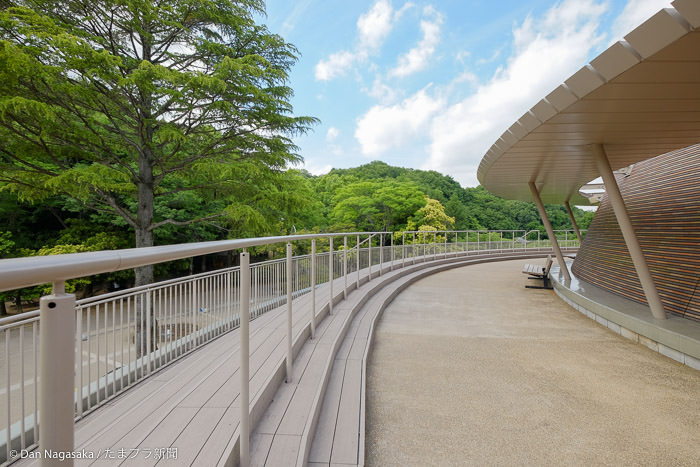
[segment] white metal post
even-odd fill
[[[383,273],[383,251],[384,247],[383,242],[383,234],[380,233],[379,247],[380,255],[380,260],[379,264],[380,266],[379,271],[380,277]]]
[[[347,299],[347,287],[348,289],[347,280],[347,246],[348,248],[347,240],[347,236],[344,236],[343,243],[344,247],[343,252],[343,265],[344,287],[344,299]]]
[[[39,399],[40,420],[39,433],[40,452],[49,451],[56,454],[72,452],[74,448],[74,407],[75,403],[74,382],[75,348],[75,295],[65,293],[65,284],[62,280],[53,283],[53,294],[40,298],[40,364]],[[58,459],[42,456],[41,466],[73,466],[73,459],[66,459],[63,463]]]
[[[250,459],[249,452],[250,423],[249,416],[249,360],[250,356],[249,345],[250,298],[251,282],[250,257],[248,252],[244,251],[240,254],[240,305],[239,310],[240,332],[240,366],[241,370],[240,381],[240,424],[241,428],[240,433],[240,463],[241,467],[248,467]]]
[[[357,248],[356,267],[356,288],[359,289],[360,285],[360,264],[361,266],[360,257],[360,237],[361,236],[357,235],[356,244]]]
[[[529,182],[529,186],[546,230],[550,238],[555,255],[560,266],[560,269],[567,281],[571,281],[571,277],[567,267],[562,253],[555,235],[555,233],[549,220],[538,190],[534,182]]]
[[[405,232],[402,232],[402,266],[405,267],[406,252],[405,237]]]
[[[627,247],[654,318],[659,319],[666,319],[666,314],[656,286],[652,277],[626,207],[603,146],[595,143],[592,148],[594,159],[605,186],[605,190],[611,203]]]
[[[311,339],[315,338],[316,328],[316,259],[316,239],[312,239],[311,244],[311,300],[312,304],[311,313]]]
[[[444,258],[447,258],[447,238],[448,234],[446,230],[445,234],[444,245]]]
[[[412,264],[415,264],[415,240],[416,236],[414,231],[412,235],[413,237],[413,241],[411,250],[412,252]]]
[[[333,265],[334,264],[333,257],[333,237],[329,237],[329,294],[330,292],[329,299],[329,316],[333,310]]]
[[[368,239],[368,279],[371,280],[372,266],[372,234],[369,234]]]
[[[292,244],[288,242],[286,246],[286,275],[287,309],[287,344],[286,367],[286,383],[292,383],[292,373],[293,369],[292,364],[293,357],[292,340],[292,316],[293,312],[292,307]]]
[[[391,265],[390,270],[392,270],[393,272],[394,267],[394,263],[395,257],[394,253],[393,240],[393,232],[391,232],[390,235],[390,255]]]

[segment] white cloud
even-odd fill
[[[375,98],[383,104],[388,104],[396,101],[398,97],[399,93],[396,89],[392,87],[385,84],[382,80],[380,76],[376,76],[371,89],[363,89],[363,92],[365,92],[371,97]]]
[[[337,128],[334,127],[330,127],[327,132],[326,137],[326,141],[330,143],[334,142],[337,138],[339,136],[340,132]]]
[[[320,60],[315,67],[315,79],[321,81],[327,81],[343,75],[357,62],[364,61],[381,46],[393,27],[405,10],[411,7],[412,3],[406,3],[399,11],[394,11],[389,0],[377,0],[375,4],[365,13],[360,16],[357,21],[358,43],[352,51],[345,50],[331,54],[327,59]]]
[[[615,21],[612,27],[612,42],[617,41],[622,39],[626,35],[660,10],[671,6],[669,0],[629,0],[622,12]]]
[[[370,156],[375,156],[383,153],[389,149],[399,147],[411,141],[420,133],[427,131],[432,116],[444,107],[445,103],[443,99],[430,96],[427,92],[429,86],[405,99],[401,103],[391,106],[377,105],[373,107],[357,121],[355,136],[361,146],[362,154]]]
[[[358,58],[357,54],[346,51],[340,51],[329,56],[328,60],[322,60],[315,66],[315,77],[317,80],[326,81],[342,75],[351,67]]]
[[[597,30],[601,17],[607,6],[594,0],[566,0],[551,8],[542,18],[529,17],[513,31],[513,52],[504,67],[500,67],[489,82],[477,87],[474,93],[461,101],[447,107],[430,121],[430,136],[431,140],[429,158],[423,167],[449,173],[462,183],[469,186],[477,185],[476,170],[483,155],[502,132],[545,95],[587,62],[588,54],[603,40]]]
[[[307,171],[313,175],[317,176],[329,173],[333,166],[329,164],[315,164],[309,161],[305,161],[304,167]]]
[[[360,42],[360,48],[365,49],[374,49],[379,47],[392,29],[393,8],[388,0],[378,0],[369,11],[360,16],[357,22],[357,26]]]
[[[441,16],[430,5],[424,9],[424,15],[433,17],[432,20],[423,19],[420,24],[423,36],[418,45],[405,54],[399,57],[398,64],[394,69],[390,71],[390,75],[401,77],[407,76],[424,69],[428,66],[429,60],[435,51],[435,48],[440,40],[441,25],[443,21]]]

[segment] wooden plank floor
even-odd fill
[[[370,289],[378,287],[398,272],[385,271],[380,280],[378,274],[374,280],[349,293],[347,299],[335,306],[332,315],[326,317],[318,327],[316,336],[305,343],[294,363],[293,381],[282,385],[278,390],[273,401],[253,433],[251,439],[251,465],[257,466],[266,465],[289,465],[294,463],[302,449],[302,443],[313,413],[312,407],[315,401],[320,398],[319,389],[323,384],[323,379],[332,365],[332,360],[356,310],[360,308],[361,302]]]
[[[237,329],[218,338],[151,376],[77,422],[75,428],[75,448],[101,455],[99,459],[80,459],[75,465],[155,465],[161,463],[167,465],[170,461],[159,459],[156,453],[167,448],[177,448],[177,465],[214,465],[225,460],[226,449],[230,447],[239,422],[238,397],[240,393],[239,362],[240,333]],[[260,393],[286,351],[286,304],[261,316],[251,322],[250,351],[250,389],[251,401]],[[302,330],[310,321],[310,293],[294,300],[293,336],[299,337]],[[320,286],[316,292],[317,310],[328,302],[328,286]],[[334,296],[342,291],[342,279],[335,279],[334,284]],[[25,460],[17,465],[38,465],[37,461]]]

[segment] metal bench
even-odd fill
[[[549,274],[553,261],[552,256],[548,255],[547,259],[544,266],[531,264],[526,264],[523,268],[522,273],[527,274],[534,277],[528,277],[528,279],[543,280],[543,286],[526,285],[525,288],[546,289],[550,289],[552,288],[549,283]]]

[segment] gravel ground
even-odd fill
[[[482,264],[444,272],[419,281],[400,295],[385,312],[379,324],[368,369],[367,404],[367,466],[478,465],[700,465],[700,373],[619,336],[573,310],[549,290],[525,289],[526,277],[519,272],[526,260]]]

